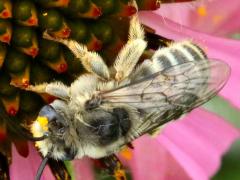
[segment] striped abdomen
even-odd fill
[[[188,77],[183,74],[181,74],[183,66],[177,66],[181,64],[194,61],[202,61],[204,67],[208,67],[208,62],[207,57],[203,50],[195,44],[189,41],[185,41],[173,44],[169,47],[160,49],[156,51],[152,58],[153,67],[155,72],[157,72],[168,69],[174,66],[175,74],[179,70],[179,75],[175,77],[176,84],[173,86],[181,86],[183,91],[178,93],[184,93],[186,98],[186,102],[194,102],[199,97],[202,92],[206,90],[209,73],[205,70],[203,71],[202,67],[198,66],[194,67],[191,77]],[[175,88],[178,89],[180,88]]]
[[[154,56],[152,58],[154,65],[158,72],[162,70],[178,64],[180,64],[191,61],[196,61],[205,60],[208,58],[207,57],[203,50],[196,45],[189,41],[182,41],[184,42],[176,43],[172,44],[170,47],[159,49],[159,50],[155,52]]]
[[[207,57],[203,50],[195,44],[189,41],[182,41],[184,42],[174,43],[168,47],[163,48],[159,48],[154,54],[151,59],[151,60],[148,59],[144,61],[130,77],[131,80],[134,81],[141,79],[148,76],[152,74],[169,68],[176,65],[192,61],[206,61],[207,64]]]

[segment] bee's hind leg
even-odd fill
[[[85,45],[81,44],[74,40],[68,39],[63,39],[57,38],[50,36],[46,31],[43,33],[43,37],[46,39],[52,40],[63,44],[70,49],[75,56],[80,60],[85,69],[89,72],[93,73],[101,78],[106,80],[110,78],[110,75],[109,70],[107,66],[100,55],[95,52],[88,51],[87,47]]]

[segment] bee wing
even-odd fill
[[[230,73],[230,69],[228,65],[221,61],[215,60],[202,60],[198,61],[192,61],[176,65],[153,74],[138,81],[132,83],[111,91],[101,93],[103,102],[110,103],[125,103],[138,109],[139,111],[144,113],[144,118],[138,124],[136,130],[139,132],[136,134],[141,135],[153,130],[163,124],[171,120],[179,118],[183,114],[190,111],[208,101],[222,89],[228,78]]]

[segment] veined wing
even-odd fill
[[[215,60],[203,60],[201,61],[192,61],[176,65],[153,74],[140,80],[114,90],[106,92],[102,92],[101,95],[102,101],[108,103],[123,103],[134,107],[141,112],[144,112],[144,117],[137,127],[139,136],[150,131],[171,120],[176,119],[183,114],[190,111],[208,101],[222,89],[228,78],[230,73],[230,69],[228,65],[221,61]]]

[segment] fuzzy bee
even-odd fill
[[[130,19],[129,37],[128,41],[118,54],[112,67],[107,67],[100,55],[94,52],[88,51],[86,47],[73,40],[56,39],[45,33],[43,37],[62,43],[67,46],[82,63],[88,73],[81,75],[68,87],[59,82],[46,83],[28,87],[28,90],[40,93],[47,93],[58,98],[50,104],[43,107],[39,112],[39,116],[32,125],[31,130],[34,137],[45,137],[40,141],[36,142],[36,145],[45,158],[40,168],[36,180],[40,177],[47,160],[49,158],[60,160],[66,160],[77,159],[87,156],[96,159],[103,158],[110,157],[111,161],[108,160],[106,164],[113,168],[113,171],[119,170],[118,159],[112,155],[118,152],[128,144],[144,134],[151,134],[162,125],[172,120],[176,120],[182,115],[190,111],[211,99],[224,85],[229,75],[230,69],[224,62],[213,60],[208,60],[204,52],[195,44],[189,41],[174,43],[168,47],[159,49],[155,51],[151,59],[148,59],[139,64],[137,64],[148,43],[144,39],[144,31],[139,22],[137,14]]]

